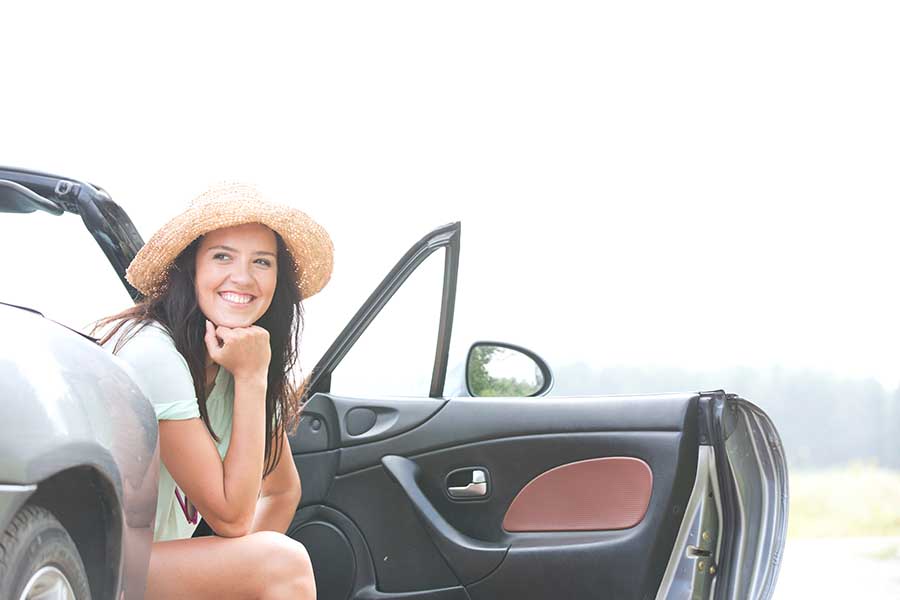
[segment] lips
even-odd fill
[[[245,306],[250,304],[256,297],[252,295],[234,292],[220,292],[218,295],[228,304],[236,306]]]

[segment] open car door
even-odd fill
[[[399,598],[439,600],[560,599],[768,598],[772,593],[785,536],[787,496],[786,468],[780,440],[768,417],[752,404],[721,391],[647,396],[507,398],[443,397],[460,251],[460,224],[455,222],[432,231],[406,253],[359,310],[315,368],[309,381],[309,399],[291,446],[303,483],[303,499],[288,534],[305,544],[314,564],[319,600]],[[412,349],[426,367],[424,391],[417,397],[366,394],[360,381],[354,394],[340,393],[333,384],[341,378],[344,359],[411,274],[432,254],[443,255],[443,273],[428,299],[441,314],[433,331],[413,321],[406,324],[411,329],[425,329],[429,347]]]

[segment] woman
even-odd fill
[[[309,557],[302,545],[284,535],[300,500],[301,487],[286,434],[298,421],[298,393],[291,381],[302,320],[302,300],[320,291],[331,275],[333,249],[328,233],[302,212],[266,201],[253,187],[239,183],[214,187],[194,200],[189,209],[162,227],[137,254],[125,276],[147,298],[134,307],[99,322],[98,328],[109,327],[101,341],[131,366],[136,382],[153,404],[159,422],[160,484],[146,598],[150,599],[199,598],[315,598],[315,585]],[[191,539],[200,513],[217,535]]]

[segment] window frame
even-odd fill
[[[416,242],[399,260],[361,306],[320,359],[310,374],[305,397],[309,398],[316,393],[331,393],[331,375],[363,333],[413,272],[434,252],[442,248],[446,249],[445,253],[440,315],[429,394],[429,398],[442,398],[446,378],[455,302],[460,246],[461,222],[453,222],[435,229]]]

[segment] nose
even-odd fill
[[[230,280],[238,285],[245,286],[251,285],[253,280],[249,265],[246,264],[242,261],[235,261],[229,275]]]

